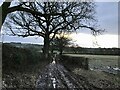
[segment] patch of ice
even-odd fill
[[[50,78],[52,79],[53,87],[54,88],[56,88],[56,79],[54,78]]]
[[[52,62],[52,64],[55,64],[56,63],[54,59]]]
[[[93,70],[93,68],[90,68],[90,70]]]
[[[107,66],[108,69],[110,69],[110,66]]]
[[[116,67],[112,69],[115,69],[113,70],[120,71],[120,69],[117,67]]]

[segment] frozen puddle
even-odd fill
[[[116,67],[113,67],[113,68],[109,66],[107,66],[108,69],[112,69],[116,71],[120,71],[120,68]]]
[[[53,88],[56,88],[56,79],[55,78],[51,78],[53,86]]]
[[[112,69],[115,69],[113,70],[120,71],[120,68],[116,67]]]
[[[92,70],[97,71],[102,71],[114,74],[118,74],[116,73],[120,72],[120,68],[116,67],[107,66],[105,67],[101,67],[97,68],[97,67],[90,68],[91,71],[94,71]]]

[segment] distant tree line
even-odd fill
[[[85,48],[77,46],[76,47],[73,43],[69,42],[70,41],[72,41],[71,40],[67,38],[60,38],[56,38],[55,40],[50,47],[51,52],[57,51],[60,52],[61,45],[63,47],[62,52],[63,53],[68,53],[83,54],[91,54],[96,55],[94,54],[100,55],[98,54],[103,55],[119,55],[120,49],[120,48]],[[7,45],[13,45],[11,46],[22,48],[20,47],[24,48],[29,49],[34,52],[38,52],[42,51],[43,45],[33,44],[29,44],[15,43],[4,43]],[[67,39],[69,41],[67,42],[63,40]],[[62,40],[60,43],[59,40],[62,39]],[[68,46],[71,45],[72,45],[74,46]],[[60,44],[63,43],[62,45]]]
[[[73,47],[66,47],[64,51],[64,53],[70,53],[83,54],[87,54],[100,55],[119,55],[120,49],[120,48],[87,48],[75,47],[77,48]]]

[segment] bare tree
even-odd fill
[[[91,30],[93,35],[95,35],[100,32],[101,32],[101,30],[96,28],[93,23],[96,21],[94,16],[95,12],[94,7],[95,7],[94,2],[40,2],[34,1],[36,2],[30,2],[22,3],[22,7],[25,8],[31,11],[18,11],[11,13],[7,16],[10,16],[7,18],[5,26],[7,26],[9,30],[8,31],[7,33],[14,35],[25,37],[30,36],[36,36],[34,35],[40,36],[44,38],[44,48],[43,50],[46,57],[46,58],[48,57],[49,49],[50,42],[54,39],[55,35],[61,33],[61,31],[70,32],[76,31],[80,29],[81,28],[87,28]],[[12,33],[8,32],[11,31]]]
[[[30,9],[23,6],[25,4],[23,3],[27,3],[27,2],[23,2],[19,1],[19,4],[18,4],[14,6],[10,7],[12,1],[13,1],[15,0],[10,0],[9,2],[6,0],[5,0],[1,6],[0,7],[0,29],[3,24],[8,14],[16,11],[21,11],[28,12],[35,15],[36,14],[41,16],[43,15],[39,12],[37,12],[35,11]]]
[[[63,52],[63,51],[65,48],[66,47],[70,46],[68,45],[73,45],[72,41],[73,40],[65,35],[61,35],[63,36],[58,36],[54,38],[52,42],[51,41],[53,49],[57,49],[60,53],[61,56]]]

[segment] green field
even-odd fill
[[[73,54],[66,54],[64,55],[68,55],[76,57],[83,57],[88,58],[89,68],[92,70],[99,70],[108,72],[116,74],[119,70],[120,71],[119,67],[118,66],[118,62],[119,56],[105,55],[87,55]]]

